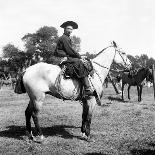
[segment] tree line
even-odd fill
[[[2,52],[2,57],[0,60],[0,72],[4,72],[4,68],[8,68],[8,71],[18,72],[20,69],[25,68],[38,62],[42,60],[43,61],[48,63],[52,63],[52,57],[54,54],[55,48],[59,37],[58,35],[58,31],[55,27],[51,27],[45,26],[40,28],[34,33],[28,33],[26,34],[21,38],[24,43],[24,50],[20,50],[20,49],[12,44],[9,43],[3,47]],[[146,67],[148,67],[155,63],[155,61],[153,58],[149,58],[146,54],[141,54],[143,55],[137,56],[127,55],[130,60],[135,68]],[[73,48],[78,52],[80,52],[80,46],[81,40],[80,38],[76,36],[72,36],[71,41],[72,39]],[[86,52],[86,56],[91,59],[95,56],[95,54],[91,54],[88,52]],[[111,67],[115,69],[117,66],[117,64],[113,63]]]
[[[51,27],[45,26],[40,28],[34,33],[28,33],[21,38],[24,43],[24,47],[25,49],[23,51],[19,49],[15,46],[14,45],[9,43],[3,47],[2,52],[2,57],[0,60],[0,71],[4,70],[4,68],[9,68],[9,70],[16,72],[21,69],[25,67],[25,68],[38,62],[42,60],[42,61],[52,63],[52,56],[54,55],[55,49],[58,39],[58,31],[55,27]],[[80,50],[80,42],[81,42],[80,38],[76,36],[72,36],[71,38],[73,47],[75,50],[79,52]]]

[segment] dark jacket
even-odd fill
[[[54,55],[60,57],[68,57],[77,58],[81,58],[80,54],[75,51],[72,47],[72,43],[70,37],[64,34],[59,38],[57,45]]]

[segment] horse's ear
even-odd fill
[[[117,43],[116,45],[115,41],[112,41],[113,46],[117,48]]]

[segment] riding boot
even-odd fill
[[[84,85],[85,93],[86,96],[94,96],[94,93],[92,89],[91,90],[91,86],[89,82],[88,77],[84,77],[83,79],[82,77],[82,84]]]

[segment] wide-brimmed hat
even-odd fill
[[[68,26],[72,26],[74,30],[75,29],[78,29],[78,24],[75,22],[71,21],[67,21],[63,23],[60,27],[62,28],[66,28]]]

